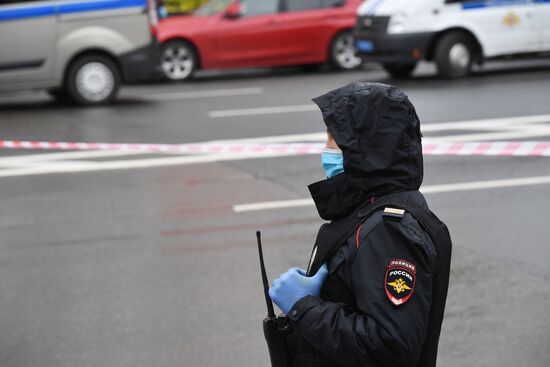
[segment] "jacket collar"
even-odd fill
[[[311,195],[314,201],[320,217],[325,220],[336,220],[341,219],[347,216],[351,213],[364,201],[366,197],[364,192],[351,184],[344,172],[331,178],[314,183],[308,186]]]

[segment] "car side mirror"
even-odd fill
[[[225,18],[230,19],[236,19],[244,15],[245,11],[245,7],[239,2],[232,2],[226,9],[224,15]]]

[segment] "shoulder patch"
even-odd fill
[[[392,217],[402,219],[405,214],[405,210],[396,208],[386,207],[384,210],[383,215],[388,217]]]
[[[396,259],[392,259],[386,269],[384,284],[385,291],[387,296],[392,303],[397,306],[401,305],[410,299],[414,291],[416,276],[416,266],[406,260]]]

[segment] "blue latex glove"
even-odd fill
[[[308,295],[318,296],[320,292],[325,279],[328,273],[328,267],[325,262],[315,275],[311,277],[306,276],[306,272],[302,269],[296,268],[292,268],[273,281],[273,285],[269,290],[269,296],[285,314],[289,312],[297,301]]]

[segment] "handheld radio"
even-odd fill
[[[287,316],[283,314],[276,316],[274,310],[273,303],[269,295],[269,288],[263,256],[260,231],[256,232],[262,280],[267,308],[267,316],[263,321],[263,329],[265,338],[267,343],[272,367],[286,367],[290,366],[290,360],[288,351],[286,346],[285,337],[292,332],[292,327]]]

